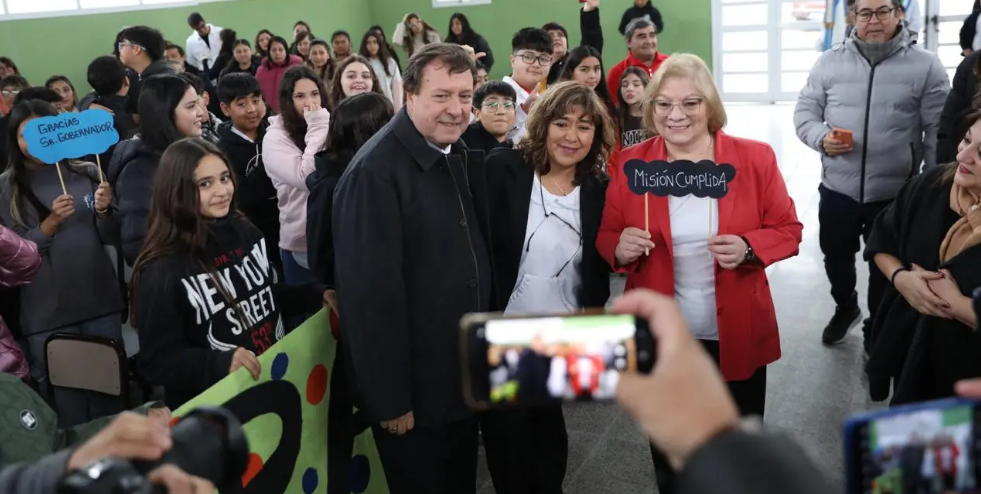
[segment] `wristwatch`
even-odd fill
[[[750,263],[756,259],[755,252],[749,242],[743,237],[740,238],[746,243],[747,247],[746,249],[743,263]]]

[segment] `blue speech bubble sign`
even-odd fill
[[[113,115],[105,110],[92,109],[77,113],[65,113],[51,117],[41,117],[30,121],[24,126],[23,135],[28,147],[29,154],[44,163],[54,164],[64,160],[102,153],[119,141],[119,135],[113,124]]]

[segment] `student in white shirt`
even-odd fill
[[[515,127],[508,136],[516,145],[525,134],[525,122],[530,108],[538,98],[541,83],[548,75],[552,62],[552,39],[546,31],[535,28],[523,28],[512,37],[512,54],[510,59],[512,74],[502,79],[516,90],[517,115]]]
[[[188,24],[194,30],[186,41],[186,49],[187,63],[201,71],[207,72],[211,69],[220,54],[222,45],[220,34],[223,28],[208,24],[200,13],[194,12],[188,18]]]

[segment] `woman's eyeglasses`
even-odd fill
[[[660,99],[655,99],[653,102],[654,113],[659,116],[667,116],[672,112],[674,107],[678,107],[683,113],[690,116],[695,114],[699,111],[702,100],[697,98],[692,98],[676,103]]]

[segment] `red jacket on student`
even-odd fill
[[[655,57],[650,67],[631,53],[628,52],[627,58],[614,66],[610,70],[607,78],[607,82],[613,104],[618,106],[618,90],[620,86],[620,79],[625,69],[631,66],[636,66],[645,69],[650,77],[669,56],[658,52]]]
[[[727,194],[718,201],[718,235],[735,235],[743,237],[752,248],[758,261],[732,270],[724,270],[716,264],[716,301],[722,374],[728,382],[748,379],[760,367],[776,361],[781,355],[776,316],[765,268],[773,263],[797,255],[804,225],[798,221],[793,200],[789,196],[772,148],[765,143],[729,136],[719,131],[715,138],[715,161],[730,164],[737,170]],[[628,273],[625,289],[646,288],[674,297],[675,285],[668,198],[649,194],[649,229],[654,246],[649,255],[627,266],[616,268],[615,253],[622,231],[628,227],[645,228],[644,197],[631,192],[623,175],[624,163],[636,158],[646,162],[668,159],[664,139],[656,137],[621,151],[616,168],[618,174],[613,177],[607,191],[606,203],[596,244],[599,254],[618,272]]]

